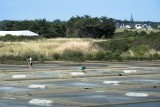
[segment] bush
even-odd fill
[[[102,49],[107,51],[109,49],[111,42],[111,40],[106,41],[96,42],[94,42],[96,43],[92,45],[95,45],[95,48],[98,44],[98,46],[102,48]]]
[[[23,61],[24,58],[21,56],[19,56],[7,55],[8,56],[4,55],[0,57],[0,61],[2,62],[11,61]]]
[[[153,59],[160,59],[160,55],[158,53],[154,53],[156,54],[153,54]]]
[[[93,59],[93,56],[90,54],[86,54],[84,59],[91,60]]]
[[[38,58],[38,62],[40,63],[44,63],[44,61],[45,59],[43,55],[39,55]]]
[[[66,60],[84,60],[84,56],[82,52],[71,50],[65,50],[62,56],[63,59]]]
[[[14,36],[10,34],[6,34],[4,38],[5,41],[15,41],[15,37]]]
[[[141,31],[140,34],[140,36],[146,36],[148,34],[144,31]]]
[[[56,60],[60,59],[61,58],[60,54],[56,53],[53,54],[53,59]]]
[[[0,41],[9,41],[13,42],[18,41],[22,41],[35,40],[42,39],[44,38],[37,36],[39,37],[26,36],[14,36],[10,34],[6,34],[5,36],[1,37],[0,36]]]
[[[146,52],[150,51],[149,50],[149,46],[147,45],[142,45],[138,46],[132,49],[135,55],[135,56],[140,57],[144,56]]]
[[[119,61],[122,61],[122,59],[120,55],[122,55],[118,52],[114,52],[116,53],[113,53],[113,58]]]
[[[128,50],[131,46],[132,41],[129,39],[119,39],[117,40],[112,40],[110,46],[109,45],[109,50],[113,51],[111,52],[117,51],[121,53],[124,52],[128,51]]]
[[[105,55],[106,53],[105,59],[110,60],[113,58],[113,53],[110,51],[106,51]]]
[[[105,59],[105,55],[107,55],[102,51],[100,51],[95,54],[95,59],[98,60],[104,60]]]

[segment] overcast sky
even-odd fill
[[[130,20],[131,14],[132,13],[134,20],[139,21],[155,21],[160,22],[160,0],[0,0],[0,20],[26,20],[24,19],[30,20],[46,18],[47,20],[52,21],[56,19],[67,20],[73,16],[77,16],[89,15],[93,17],[98,17],[105,16],[111,18],[119,19],[123,20],[125,19]]]

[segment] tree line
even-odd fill
[[[115,28],[115,20],[111,18],[103,17],[97,18],[99,17],[91,17],[87,15],[83,15],[85,16],[80,16],[72,17],[67,21],[62,21],[58,19],[53,21],[48,21],[45,19],[28,20],[18,21],[12,20],[8,20],[0,21],[0,30],[7,31],[25,30],[29,30],[39,34],[40,36],[48,38],[65,37],[69,37],[92,38],[111,38],[114,34]]]

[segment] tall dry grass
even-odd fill
[[[14,42],[0,42],[0,57],[5,55],[6,56],[10,56],[10,55],[14,56],[18,56],[33,55],[33,54],[38,55],[42,55],[47,59],[52,58],[52,57],[54,53],[62,54],[67,50],[82,52],[84,55],[89,54],[93,54],[98,51],[100,50],[98,46],[93,46],[93,42],[97,41],[101,41],[99,40],[91,39],[87,39],[69,38],[58,38],[54,39],[41,39],[36,41],[32,41]]]

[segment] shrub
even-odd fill
[[[154,53],[156,54],[153,54],[153,59],[160,59],[160,55],[158,53]]]
[[[38,58],[38,62],[40,63],[44,63],[44,61],[45,59],[43,55],[39,55]]]
[[[141,31],[140,34],[140,36],[146,36],[148,34],[144,31]]]
[[[111,40],[106,40],[108,41],[95,42],[96,43],[92,45],[95,45],[95,48],[98,44],[98,46],[105,50],[108,50],[110,46],[111,42]]]
[[[22,61],[23,59],[23,57],[21,56],[19,56],[7,55],[8,56],[4,55],[0,57],[1,62],[10,61]]]
[[[63,59],[66,60],[84,60],[84,56],[82,52],[71,50],[65,50],[62,56]]]
[[[117,60],[118,61],[122,61],[121,53],[117,52],[113,53],[113,59]]]
[[[149,50],[149,46],[147,45],[142,45],[138,46],[132,49],[135,55],[135,56],[140,57],[144,56],[146,52],[150,51]]]
[[[86,54],[84,59],[91,60],[93,59],[93,56],[90,54]]]
[[[106,51],[105,55],[106,53],[105,59],[110,60],[113,58],[113,53],[110,51]]]
[[[53,54],[53,59],[56,60],[60,59],[61,58],[60,54],[56,53]]]
[[[98,60],[104,60],[105,58],[105,53],[102,51],[98,51],[95,55],[95,59]]]
[[[132,41],[129,39],[120,39],[116,40],[112,40],[110,46],[109,47],[109,51],[110,49],[113,53],[115,51],[124,52],[128,51],[128,50],[131,46]]]
[[[6,34],[4,38],[5,41],[14,41],[15,39],[15,37],[14,36],[10,34]]]

